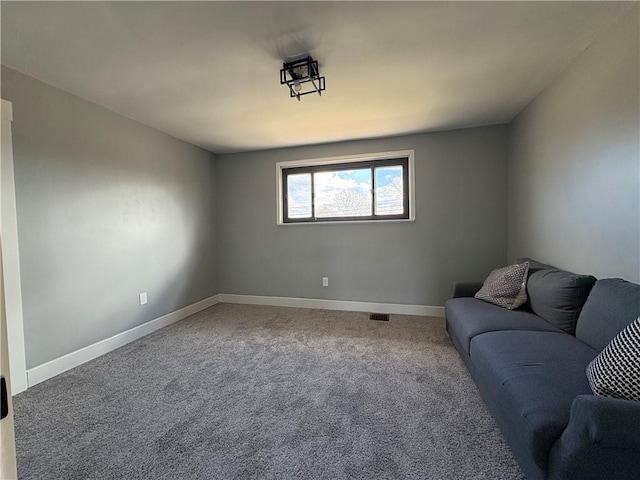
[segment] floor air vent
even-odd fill
[[[389,314],[375,313],[371,313],[369,318],[371,319],[369,320],[385,321],[389,321]]]

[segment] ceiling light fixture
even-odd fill
[[[321,92],[325,90],[325,77],[319,75],[318,62],[313,60],[311,56],[307,56],[301,59],[282,63],[283,67],[280,71],[280,83],[288,86],[291,98],[295,97],[299,102],[301,96],[316,92],[321,97]]]

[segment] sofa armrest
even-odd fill
[[[479,291],[483,284],[483,282],[453,282],[452,287],[452,291],[451,298],[472,297]]]
[[[640,471],[640,402],[590,395],[579,395],[573,402],[568,426],[552,448],[549,463],[549,479],[554,480],[615,478],[620,479],[637,479]]]

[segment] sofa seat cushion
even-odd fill
[[[524,310],[508,310],[474,298],[455,298],[447,301],[445,305],[445,312],[447,320],[447,326],[449,333],[457,339],[458,343],[464,350],[465,354],[469,356],[469,348],[471,340],[477,335],[488,332],[506,330],[524,330],[562,332],[559,328],[555,327],[536,315]]]
[[[562,433],[569,421],[571,405],[577,395],[590,394],[591,390],[585,373],[586,367],[598,352],[570,335],[563,333],[536,331],[500,331],[477,335],[471,340],[470,355],[478,381],[484,384],[481,389],[489,391],[501,406],[499,414],[506,418],[501,424],[512,430],[504,435],[518,439],[520,448],[526,451],[540,468],[546,469],[550,448]]]

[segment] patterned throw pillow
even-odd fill
[[[587,375],[589,383],[595,395],[607,396],[622,399],[640,401],[640,316],[617,335],[587,367]]]
[[[482,288],[476,293],[475,298],[509,309],[516,309],[525,303],[527,298],[526,287],[526,282],[529,266],[529,262],[525,262],[498,269],[492,271],[484,282]]]

